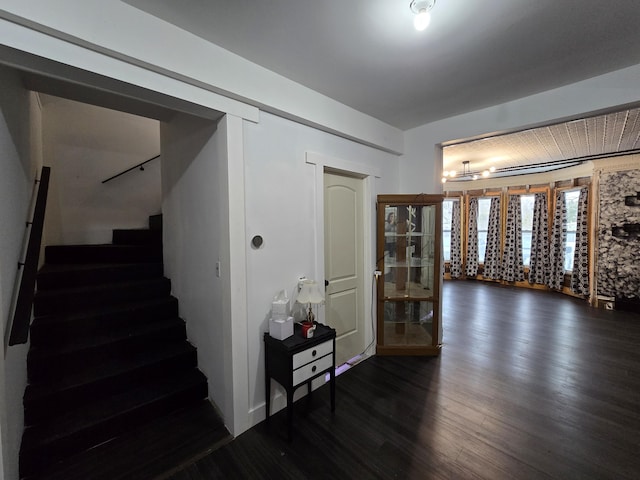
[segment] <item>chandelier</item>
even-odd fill
[[[457,172],[456,170],[443,171],[441,182],[446,183],[450,179],[456,179],[457,181],[472,180],[476,180],[480,178],[486,178],[490,176],[496,169],[492,166],[488,169],[481,171],[472,171],[470,165],[470,161],[467,160],[462,162],[463,167],[461,172]]]

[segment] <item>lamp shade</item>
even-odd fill
[[[312,280],[306,280],[302,283],[301,288],[296,301],[302,304],[319,304],[324,301],[324,297],[323,293],[316,282]]]

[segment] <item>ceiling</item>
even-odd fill
[[[130,4],[266,68],[402,130],[531,95],[640,63],[640,7],[637,0],[617,0],[610,2],[591,0],[436,0],[429,28],[422,32],[415,31],[408,0],[274,0],[259,2],[252,0],[124,0]],[[623,111],[447,146],[443,150],[443,170],[462,170],[462,161],[468,160],[472,171],[497,166],[499,176],[546,171],[568,165],[562,161],[639,149],[640,122],[638,108]]]
[[[473,179],[471,175],[461,175],[464,169],[463,161],[469,161],[467,171],[478,174],[493,166],[498,170],[490,176],[496,177],[549,171],[578,164],[583,161],[605,156],[640,151],[640,108],[633,108],[551,125],[534,128],[508,134],[459,143],[443,147],[443,171],[457,171],[457,176],[446,181],[466,181]]]
[[[498,104],[640,63],[640,8],[637,0],[618,0],[607,2],[600,0],[437,0],[432,12],[431,26],[420,33],[413,28],[409,0],[272,0],[259,2],[251,0],[125,0],[130,4],[299,83],[403,130],[459,114]]]

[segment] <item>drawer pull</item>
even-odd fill
[[[317,369],[317,366],[314,365],[312,368],[312,371],[314,374]]]
[[[294,370],[307,364],[317,360],[333,352],[333,340],[328,340],[320,344],[309,346],[309,348],[294,354],[292,364]]]

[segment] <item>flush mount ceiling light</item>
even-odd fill
[[[431,18],[429,13],[435,4],[435,0],[411,0],[410,7],[411,11],[415,14],[414,21],[414,26],[416,30],[421,31],[425,30],[428,26],[430,22]]]

